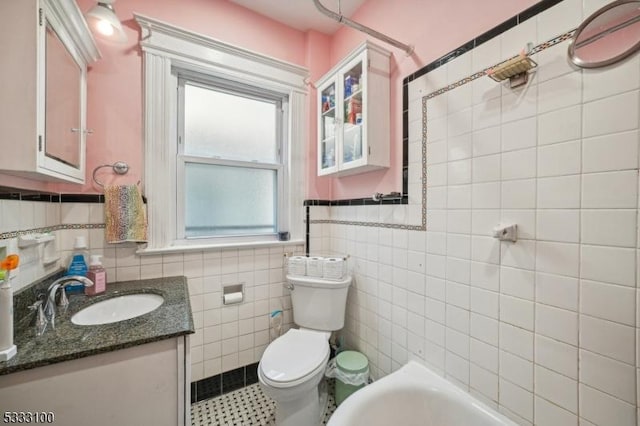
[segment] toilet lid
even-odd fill
[[[260,362],[261,371],[270,381],[283,383],[297,380],[311,373],[319,367],[327,357],[329,346],[325,335],[311,331],[290,329],[287,333],[273,341],[265,350]]]

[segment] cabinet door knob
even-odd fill
[[[79,128],[71,128],[70,131],[76,133],[76,132],[80,132],[83,130]]]

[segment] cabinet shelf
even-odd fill
[[[353,98],[353,99],[362,100],[362,90],[358,90],[358,91],[353,93],[348,97],[345,98],[344,102],[347,102]]]
[[[58,256],[54,257],[45,257],[42,261],[42,262],[44,266],[48,266],[57,262],[60,260],[60,257]]]
[[[336,108],[334,107],[333,107],[328,110],[322,112],[322,115],[325,116],[333,117],[335,116],[335,112]]]
[[[318,114],[318,152],[317,175],[322,176],[328,175],[341,176],[363,173],[389,167],[390,161],[390,85],[389,81],[390,55],[388,51],[369,42],[365,42],[342,61],[316,83],[320,104],[325,106],[328,94],[335,95],[335,107]],[[357,90],[345,97],[345,85],[350,84],[350,79],[353,84],[357,84]]]
[[[25,235],[18,236],[18,248],[24,248],[53,241],[55,240],[55,236],[51,234],[29,234]]]

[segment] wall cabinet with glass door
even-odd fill
[[[318,95],[318,176],[333,175],[342,176],[356,174],[389,167],[390,143],[389,52],[369,42],[365,42],[316,83]]]
[[[86,83],[87,65],[99,58],[99,53],[85,20],[74,0],[6,0],[0,3],[0,36],[7,42],[0,44],[0,54],[4,62],[0,70],[0,77],[3,82],[3,92],[0,98],[0,149],[0,172],[34,179],[83,183],[85,178],[86,104]]]

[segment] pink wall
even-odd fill
[[[118,16],[124,24],[129,40],[125,45],[113,44],[97,39],[103,58],[92,65],[88,75],[88,110],[87,125],[95,132],[87,139],[87,183],[83,185],[64,184],[52,185],[53,190],[67,193],[100,192],[100,188],[92,184],[91,173],[97,165],[123,160],[129,163],[131,168],[127,177],[116,177],[107,169],[102,169],[99,175],[103,182],[135,182],[143,177],[142,69],[142,57],[138,47],[139,29],[133,18],[133,12],[149,16],[257,52],[300,65],[306,65],[308,39],[313,37],[312,45],[328,51],[328,40],[323,42],[321,36],[306,37],[304,33],[257,14],[247,9],[225,0],[128,0],[116,2],[115,6]],[[85,12],[95,5],[95,0],[78,0],[79,7]]]
[[[307,183],[306,198],[311,199],[330,199],[331,195],[331,178],[325,177],[317,177],[317,156],[318,156],[316,143],[317,135],[317,91],[312,84],[309,88],[309,113],[308,117],[309,129],[309,134],[307,162]],[[307,46],[306,47],[306,65],[310,71],[310,78],[312,82],[319,80],[330,67],[330,37],[322,33],[314,31],[309,31],[306,35]]]
[[[403,51],[370,38],[372,42],[388,48],[392,51],[391,96],[391,169],[353,176],[332,179],[331,192],[332,199],[369,197],[375,192],[402,191],[402,79],[447,53],[536,3],[534,0],[514,0],[510,1],[494,0],[459,0],[455,1],[437,0],[401,0],[368,0],[350,19],[365,25],[407,44],[415,45],[413,56],[407,57]],[[348,27],[342,27],[332,38],[330,64],[335,64],[368,37]]]
[[[7,184],[14,182],[15,186],[53,190],[63,192],[101,192],[91,181],[91,172],[98,165],[123,160],[132,166],[127,177],[114,177],[107,168],[100,175],[102,180],[108,182],[135,182],[143,177],[142,104],[142,62],[138,44],[138,28],[133,19],[134,11],[252,50],[309,68],[312,82],[317,80],[367,37],[363,34],[344,26],[331,37],[314,31],[303,33],[225,0],[126,0],[115,4],[118,15],[124,23],[129,39],[125,46],[98,41],[103,58],[91,66],[88,79],[88,127],[95,131],[87,140],[87,181],[85,185],[61,184],[45,184],[25,180],[7,179]],[[386,45],[392,51],[391,96],[391,169],[342,178],[316,178],[316,91],[310,86],[309,98],[308,169],[307,198],[336,199],[367,197],[375,193],[401,190],[402,82],[403,78],[455,48],[534,4],[535,0],[488,0],[481,2],[473,0],[446,1],[402,0],[401,5],[395,0],[368,0],[351,18],[415,47],[414,55],[408,57],[400,50]],[[86,11],[95,5],[95,0],[78,0],[81,10]],[[385,44],[372,38],[374,43]]]
[[[16,188],[26,190],[31,190],[41,192],[54,192],[53,184],[47,182],[36,180],[29,179],[5,174],[0,174],[0,186],[5,187],[12,188]]]

